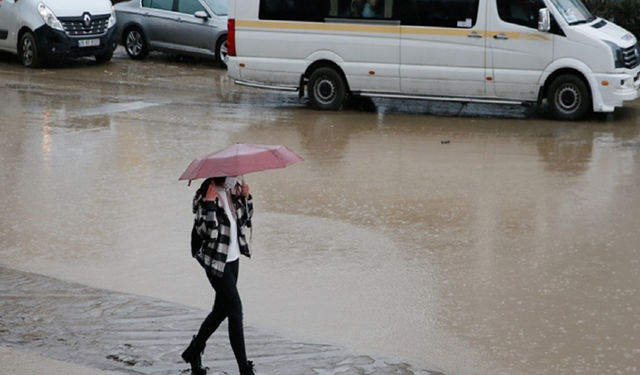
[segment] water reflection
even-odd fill
[[[453,336],[483,350],[483,360],[495,374],[532,374],[561,373],[580,368],[590,371],[602,371],[607,367],[585,358],[585,353],[596,354],[602,346],[576,343],[619,330],[606,318],[615,313],[626,328],[634,327],[632,315],[639,305],[629,300],[624,303],[626,314],[611,306],[608,296],[626,275],[638,281],[638,275],[622,258],[638,263],[636,249],[640,235],[633,225],[640,217],[637,212],[618,208],[622,204],[637,205],[638,174],[638,127],[634,124],[585,124],[559,127],[557,123],[529,121],[444,119],[386,113],[381,124],[378,113],[341,113],[327,117],[299,111],[296,123],[274,123],[267,127],[270,136],[302,149],[307,161],[305,170],[291,173],[297,178],[280,181],[258,175],[258,184],[269,179],[265,205],[269,211],[316,216],[372,228],[393,238],[398,248],[367,248],[369,258],[382,259],[390,252],[411,262],[403,264],[403,277],[408,280],[398,298],[407,299],[412,307],[404,314],[405,324],[416,330],[415,334],[387,332],[386,348],[392,351],[396,340],[406,346],[397,352],[444,364],[452,373],[485,374],[487,369],[472,369],[441,352],[442,347],[455,347],[471,357],[479,354],[465,351],[463,343],[449,341]],[[376,306],[360,300],[366,307],[357,318],[379,328]],[[627,339],[624,351],[602,361],[628,364],[635,355]],[[320,305],[311,312],[297,312],[305,318],[291,319],[292,326],[331,312]],[[327,252],[322,243],[313,245],[303,241],[292,244],[308,251]],[[349,300],[350,294],[335,293],[331,296],[316,296],[331,306],[331,300]],[[356,259],[363,269],[393,272],[385,263],[369,267],[360,258]],[[335,249],[330,256],[346,263],[357,261]],[[422,300],[418,298],[424,290],[435,290],[438,296]],[[342,273],[333,275],[343,284],[357,282]],[[372,337],[349,331],[342,333],[371,341]],[[283,272],[303,272],[297,267],[288,265]],[[628,285],[623,294],[636,293],[636,288]],[[426,311],[431,323],[426,325],[422,313]],[[421,277],[427,269],[435,279]],[[447,327],[448,334],[443,337],[440,327]],[[285,289],[296,296],[295,287]],[[596,279],[597,288],[588,288]]]

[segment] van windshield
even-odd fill
[[[579,0],[548,0],[555,6],[569,25],[574,25],[586,23],[593,21],[596,17],[590,13],[583,3]]]

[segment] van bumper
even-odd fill
[[[240,70],[238,65],[237,58],[234,56],[228,56],[227,67],[227,74],[230,78],[238,80],[242,79],[241,75],[240,74]]]
[[[601,95],[594,95],[594,111],[599,112],[612,112],[615,107],[622,107],[624,101],[631,101],[640,97],[640,67],[631,73],[617,74],[596,74],[595,79]],[[609,82],[606,86],[602,82]]]
[[[39,51],[42,57],[49,60],[101,55],[111,53],[117,48],[117,35],[116,27],[109,28],[107,32],[101,35],[94,35],[78,37],[74,36],[69,36],[64,32],[57,30],[45,25],[35,30],[34,32]],[[87,39],[99,39],[99,45],[90,47],[79,47],[79,41]]]

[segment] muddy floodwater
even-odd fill
[[[270,374],[405,374],[435,372],[456,375],[639,374],[640,365],[640,100],[629,104],[610,115],[596,115],[580,123],[553,122],[534,108],[388,100],[354,101],[340,112],[317,112],[296,95],[239,87],[229,80],[224,70],[210,64],[155,55],[144,61],[131,61],[120,49],[111,63],[102,65],[81,59],[42,70],[25,70],[6,55],[0,55],[0,266],[3,300],[0,304],[0,345],[65,360],[65,328],[78,322],[91,331],[82,297],[109,308],[95,319],[115,319],[97,330],[111,332],[108,343],[94,338],[78,345],[103,360],[83,363],[101,369],[140,373],[180,373],[187,369],[177,357],[213,303],[213,293],[198,263],[190,257],[191,199],[198,185],[177,180],[192,159],[237,142],[287,145],[307,160],[285,169],[246,175],[255,203],[252,259],[241,259],[239,287],[249,334],[249,357]],[[277,367],[292,347],[321,352],[326,345],[333,348],[320,365],[306,364],[312,354],[295,356],[295,370]],[[126,354],[132,335],[153,332],[159,332],[147,347],[137,343],[138,357]],[[348,367],[334,349],[366,357],[367,367]],[[125,327],[133,310],[144,318],[139,332]],[[234,374],[230,355],[223,339],[213,346],[226,351],[225,373]],[[212,349],[205,352],[204,363],[213,369],[221,354]],[[42,337],[59,337],[32,344],[41,324]],[[169,312],[153,320],[158,306]],[[158,347],[168,355],[154,355]]]

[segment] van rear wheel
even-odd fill
[[[547,99],[549,104],[549,108],[552,115],[555,119],[572,121],[581,119],[588,111],[591,104],[591,99],[590,92],[585,82],[580,78],[571,74],[566,74],[558,77],[553,81],[549,88]]]
[[[342,105],[346,96],[346,88],[344,80],[340,74],[335,69],[328,67],[322,67],[313,72],[309,79],[307,87],[309,99],[313,107],[320,110],[338,110]]]

